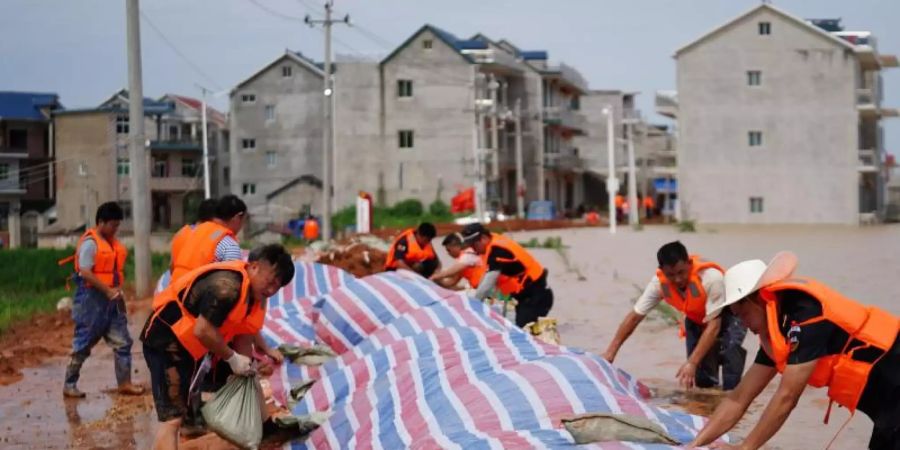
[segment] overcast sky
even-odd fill
[[[491,0],[336,0],[335,9],[341,14],[348,13],[359,28],[335,27],[335,53],[361,56],[384,55],[427,22],[465,38],[479,31],[496,40],[506,38],[523,49],[545,49],[553,62],[564,62],[579,69],[594,89],[616,89],[640,91],[640,107],[653,120],[663,120],[651,113],[654,90],[675,88],[675,66],[671,56],[677,48],[760,3],[754,0]],[[150,26],[142,19],[143,73],[145,95],[157,97],[167,92],[198,96],[197,82],[215,89],[228,89],[249,76],[289,48],[321,60],[323,43],[321,30],[308,28],[301,20],[305,14],[321,14],[322,0],[141,0],[142,12],[199,71],[179,57]],[[28,90],[58,92],[66,107],[94,106],[127,84],[124,0],[0,0],[0,90]],[[773,4],[797,16],[807,18],[842,18],[846,30],[870,30],[878,37],[881,53],[900,54],[900,0],[776,0]],[[885,105],[900,107],[900,68],[885,71]],[[885,121],[887,151],[900,143],[900,118]],[[227,104],[223,99],[216,102],[221,108]]]

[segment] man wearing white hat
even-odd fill
[[[725,272],[725,298],[708,313],[728,307],[760,338],[760,350],[753,364],[735,390],[724,399],[691,446],[702,446],[713,442],[733,427],[742,417],[751,403],[778,372],[782,375],[779,386],[759,421],[741,445],[719,444],[713,448],[760,448],[782,427],[806,386],[828,387],[830,402],[825,418],[827,424],[833,402],[845,407],[853,413],[858,409],[874,420],[869,449],[900,449],[900,342],[897,338],[900,330],[900,319],[876,307],[866,306],[846,297],[814,279],[791,276],[796,265],[796,256],[782,251],[767,265],[759,260],[744,261]]]

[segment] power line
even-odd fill
[[[218,90],[222,89],[220,85],[210,76],[206,73],[181,51],[177,47],[172,41],[168,39],[165,35],[142,10],[140,12],[140,16],[145,22],[170,49],[174,52],[189,66],[199,75],[212,85]]]
[[[256,0],[246,0],[257,7],[262,10],[273,16],[286,20],[304,22],[304,18],[300,17],[293,16],[281,13],[266,6],[260,3]]]

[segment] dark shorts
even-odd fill
[[[541,278],[527,286],[521,293],[512,296],[517,300],[516,313],[516,326],[523,327],[529,323],[537,321],[538,318],[547,316],[553,305],[554,296],[552,290],[548,288],[546,282],[547,272],[545,271]]]
[[[196,365],[194,360],[183,350],[172,344],[174,348],[162,350],[143,344],[143,351],[150,373],[152,393],[159,422],[165,422],[184,417],[188,410],[187,400],[191,379]]]

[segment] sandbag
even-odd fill
[[[337,356],[330,348],[320,345],[315,345],[311,347],[301,347],[287,344],[283,344],[279,347],[279,351],[294,364],[314,366],[321,365]]]
[[[316,381],[315,379],[309,379],[297,385],[291,387],[290,392],[290,400],[294,402],[298,402],[311,388]]]
[[[534,336],[537,339],[549,344],[560,345],[561,341],[557,328],[557,319],[542,317],[535,322],[531,322],[525,325],[524,329]]]
[[[653,443],[673,445],[680,444],[657,424],[645,418],[638,417],[621,414],[597,413],[590,413],[562,419],[562,423],[574,439],[576,444],[587,444],[597,442],[624,441],[639,443]]]
[[[247,377],[243,376],[233,376],[220,390],[216,392],[214,398],[200,408],[208,429],[237,446],[244,449],[257,449],[263,437],[263,419],[266,415],[265,408],[265,402],[257,375]]]
[[[299,433],[299,436],[307,435],[316,429],[326,421],[331,415],[330,411],[325,412],[314,412],[308,415],[300,416],[286,415],[273,418],[273,422],[280,428]]]

